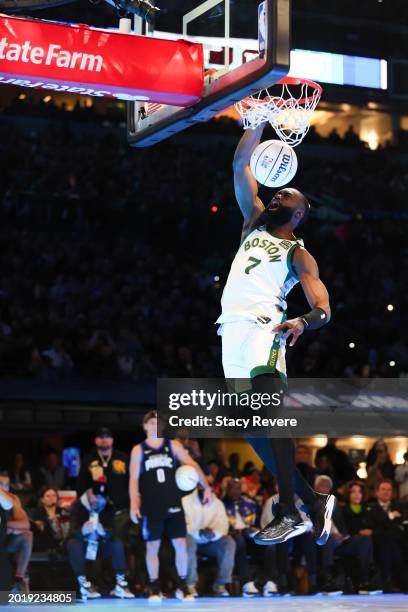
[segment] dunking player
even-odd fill
[[[204,490],[203,503],[211,499],[212,493],[205,476],[198,464],[194,461],[179,441],[157,437],[157,411],[150,411],[144,416],[143,425],[147,439],[134,447],[131,454],[129,490],[131,502],[131,519],[135,522],[142,518],[143,536],[146,542],[146,563],[151,584],[150,601],[161,601],[161,594],[159,580],[159,551],[162,535],[166,529],[175,550],[176,564],[179,580],[176,597],[180,599],[193,599],[185,582],[187,571],[186,523],[179,490],[175,481],[176,462],[193,466],[199,474],[200,483]]]
[[[293,233],[307,218],[310,206],[305,196],[294,188],[280,189],[266,206],[260,200],[256,181],[251,172],[249,163],[252,152],[259,143],[263,130],[261,126],[254,130],[247,130],[238,145],[234,158],[234,182],[236,198],[244,217],[241,245],[232,264],[222,298],[222,313],[217,322],[220,326],[219,333],[222,337],[222,356],[225,379],[251,379],[254,392],[269,393],[278,391],[286,381],[285,342],[289,337],[291,347],[305,330],[316,330],[328,322],[330,318],[329,296],[326,288],[319,278],[318,267],[315,260]],[[268,468],[277,476],[280,498],[279,510],[273,521],[257,534],[254,540],[260,544],[270,544],[283,542],[308,530],[309,525],[303,521],[294,504],[294,491],[309,506],[317,544],[325,544],[329,535],[335,499],[333,495],[320,495],[313,491],[296,468],[294,444],[291,438],[270,439],[250,438],[249,442]],[[299,281],[312,310],[305,315],[286,321],[286,295]]]

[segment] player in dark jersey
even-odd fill
[[[131,502],[131,520],[137,523],[142,518],[143,536],[146,542],[146,563],[151,584],[150,600],[161,601],[161,595],[158,577],[159,569],[159,560],[158,555],[162,536],[165,530],[174,545],[179,584],[175,595],[180,599],[192,599],[185,581],[187,570],[186,524],[179,490],[176,484],[175,475],[177,463],[194,466],[199,475],[200,483],[204,490],[204,502],[211,499],[212,491],[202,470],[178,441],[157,437],[157,411],[151,411],[143,418],[143,426],[147,436],[145,441],[135,446],[131,452],[129,490]]]

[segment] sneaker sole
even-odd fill
[[[309,531],[311,527],[307,524],[302,524],[302,525],[290,531],[286,534],[278,538],[266,540],[267,539],[258,539],[256,535],[254,538],[255,543],[259,545],[267,545],[283,543],[290,539],[298,536]]]
[[[324,522],[323,528],[319,537],[316,541],[317,545],[322,545],[326,544],[330,534],[332,522],[332,516],[336,502],[336,499],[334,495],[330,495],[326,503],[325,509]]]

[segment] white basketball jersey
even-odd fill
[[[251,232],[241,245],[233,261],[223,293],[221,302],[222,312],[216,323],[224,323],[236,321],[242,319],[251,319],[266,324],[277,324],[281,322],[283,314],[287,309],[286,296],[292,288],[299,280],[293,268],[291,261],[294,250],[299,245],[303,245],[303,240],[291,240],[275,237],[262,226]]]

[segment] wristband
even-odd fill
[[[301,316],[300,319],[304,324],[306,330],[314,330],[318,329],[324,325],[328,322],[328,317],[326,312],[320,307],[316,307],[306,314]]]

